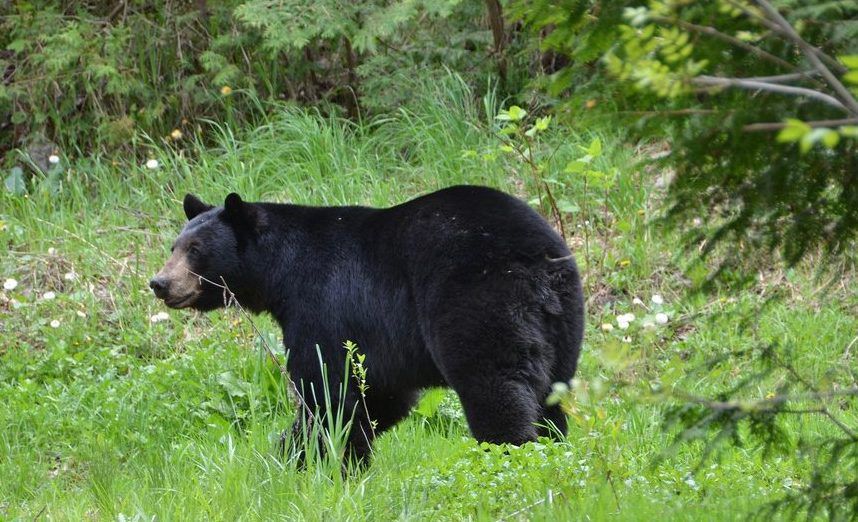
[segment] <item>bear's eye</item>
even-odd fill
[[[188,249],[189,254],[195,256],[200,254],[200,252],[199,248],[195,245],[191,245]]]

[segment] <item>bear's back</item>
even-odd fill
[[[425,270],[438,274],[446,268],[464,274],[508,267],[512,264],[542,265],[549,259],[569,257],[569,250],[561,238],[541,216],[519,199],[490,188],[475,186],[456,186],[444,189],[379,212],[375,217],[392,236],[390,242],[397,247],[396,257],[403,256],[412,269]]]

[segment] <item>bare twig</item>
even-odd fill
[[[832,414],[825,404],[822,404],[819,408],[821,414],[827,417],[840,429],[853,440],[858,440],[858,434],[842,422],[839,418]],[[781,360],[776,354],[775,358],[779,364],[783,367],[799,382],[806,388],[815,393],[819,393],[814,385],[812,384],[806,379],[790,364]]]
[[[858,116],[858,103],[851,93],[827,67],[823,64],[814,47],[809,44],[799,35],[788,21],[766,0],[755,0],[758,5],[762,8],[770,20],[777,24],[782,30],[784,35],[800,48],[810,62],[821,75],[838,96],[842,103],[848,108],[847,110],[854,115]]]
[[[279,370],[281,374],[289,383],[293,392],[298,399],[309,418],[311,422],[315,420],[311,409],[300,392],[288,373],[287,368],[278,361],[276,354],[253,320],[251,316],[236,299],[235,294],[231,291],[222,276],[221,279],[222,283],[218,283],[192,271],[188,270],[189,273],[199,279],[220,288],[224,291],[224,302],[227,307],[234,305],[247,320],[264,347],[269,357]]]
[[[53,227],[78,240],[90,247],[120,267],[125,267],[127,264],[114,257],[109,253],[77,234],[68,229],[51,222],[35,217],[34,219],[39,222]]]
[[[856,336],[847,346],[842,357],[845,359],[849,359],[851,354],[850,353],[852,348],[858,341],[858,336]]]
[[[627,114],[637,116],[682,116],[695,115],[716,114],[724,112],[716,109],[700,109],[686,108],[688,109],[664,110],[649,110],[645,111],[641,110],[635,111],[617,111],[617,114]]]
[[[786,83],[806,79],[810,79],[820,74],[816,71],[806,71],[780,75],[755,77],[744,78],[748,80],[759,81],[769,83]]]
[[[742,401],[738,400],[726,401],[715,401],[707,398],[676,392],[672,392],[683,400],[703,405],[717,411],[739,410],[756,411],[768,411],[779,405],[791,402],[797,402],[828,399],[839,397],[858,397],[858,386],[844,389],[819,392],[814,392],[792,395],[781,395],[766,399]]]
[[[802,122],[811,127],[837,127],[845,125],[849,125],[858,124],[858,118],[847,118],[843,119],[824,120],[810,121]],[[741,130],[748,132],[773,131],[780,130],[786,127],[788,124],[784,122],[773,122],[769,123],[757,123],[745,125]]]
[[[694,24],[677,18],[659,17],[653,17],[653,21],[669,24],[675,24],[684,29],[708,35],[726,42],[754,54],[763,59],[781,66],[788,69],[795,69],[797,66],[789,62],[764,50],[732,36],[719,31],[713,27]]]
[[[824,93],[808,88],[790,86],[741,78],[729,78],[710,76],[699,76],[692,79],[692,83],[705,87],[734,87],[753,90],[760,90],[774,92],[783,94],[808,97],[820,101],[844,111],[851,112],[841,101],[834,97]]]
[[[761,15],[757,12],[750,9],[745,5],[735,0],[724,0],[728,3],[741,11],[749,17],[759,22],[764,26],[777,34],[786,36],[782,27],[765,17]],[[844,66],[815,46],[808,44],[814,53],[823,61],[827,63],[829,67],[842,74],[847,71]]]

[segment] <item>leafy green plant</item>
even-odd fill
[[[539,135],[548,129],[552,118],[548,116],[538,118],[531,124],[526,124],[524,120],[528,112],[515,104],[506,109],[500,111],[494,118],[502,124],[497,133],[503,144],[498,148],[501,152],[514,154],[518,160],[522,162],[530,172],[531,182],[536,188],[539,203],[545,213],[551,215],[562,237],[566,237],[563,219],[558,203],[552,192],[551,183],[557,181],[550,178],[546,173],[547,163],[541,158],[537,158],[537,154],[542,153],[539,141]]]
[[[152,142],[187,151],[195,138],[211,144],[213,140],[197,125],[204,120],[224,121],[233,126],[256,123],[270,107],[267,102],[284,100],[321,105],[325,111],[338,112],[344,108],[353,119],[409,103],[410,82],[445,74],[445,66],[462,72],[473,85],[484,85],[484,76],[493,66],[484,59],[492,36],[483,27],[484,5],[448,0],[361,2],[293,0],[281,3],[264,0],[217,2],[191,2],[151,5],[139,2],[98,4],[44,0],[14,4],[0,20],[0,69],[5,73],[0,89],[0,151],[8,165],[22,160],[10,150],[19,149],[29,158],[62,152],[66,156],[95,151],[145,154],[140,145]],[[506,84],[513,90],[520,84],[511,81]],[[151,140],[139,140],[145,133]]]

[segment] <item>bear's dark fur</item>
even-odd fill
[[[330,389],[339,389],[345,364],[344,340],[354,341],[365,356],[368,389],[365,409],[354,384],[349,386],[344,410],[357,412],[349,440],[353,455],[363,457],[371,447],[370,419],[376,422],[374,434],[382,433],[408,414],[423,387],[450,386],[459,394],[471,431],[479,441],[519,444],[548,433],[547,425],[566,433],[566,419],[558,407],[544,404],[552,383],[573,378],[583,335],[584,307],[580,278],[568,247],[544,220],[524,203],[495,189],[457,185],[387,209],[356,207],[322,207],[244,202],[235,193],[228,196],[223,207],[213,207],[188,194],[183,207],[189,220],[175,243],[171,259],[149,285],[170,307],[210,310],[224,306],[224,291],[211,283],[224,281],[243,307],[254,312],[270,312],[282,328],[290,373],[311,409],[323,407],[306,390],[323,388],[317,346],[326,364]],[[308,418],[306,410],[295,422],[298,427]]]

